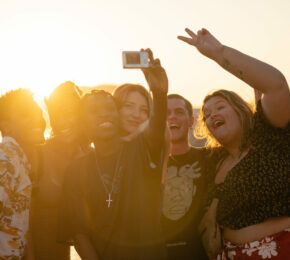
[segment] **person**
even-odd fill
[[[152,98],[150,94],[143,86],[136,84],[125,83],[114,90],[113,96],[119,110],[120,116],[120,127],[121,131],[122,139],[128,141],[132,140],[142,132],[148,127],[149,119],[150,115],[152,111]],[[164,185],[167,168],[167,163],[169,155],[170,139],[170,135],[168,127],[166,127],[164,140],[165,140],[163,156],[162,184]]]
[[[153,110],[148,127],[139,135],[131,141],[125,141],[121,138],[120,129],[119,113],[115,102],[111,95],[104,91],[94,91],[83,97],[83,123],[87,134],[94,143],[95,151],[74,162],[68,169],[64,185],[62,210],[60,215],[59,232],[59,241],[73,243],[81,258],[86,259],[165,259],[166,253],[164,242],[162,241],[160,220],[161,196],[162,154],[166,121],[166,107],[168,83],[167,76],[158,59],[154,59],[151,51],[147,49],[150,59],[150,67],[143,71],[153,95]]]
[[[125,137],[131,136],[134,133],[139,134],[140,130],[145,128],[147,124],[145,123],[149,118],[151,110],[152,104],[152,99],[149,93],[143,86],[136,84],[125,83],[114,90],[113,96],[120,114],[120,119],[121,135]],[[144,127],[141,126],[144,124]]]
[[[31,216],[32,237],[34,248],[34,255],[37,260],[53,259],[66,260],[70,259],[70,249],[68,245],[61,244],[56,241],[58,210],[64,173],[68,165],[77,157],[85,154],[88,146],[82,136],[80,126],[80,114],[81,92],[79,88],[71,81],[67,81],[58,86],[45,101],[52,129],[52,137],[40,148],[40,165],[37,174],[37,181],[33,198],[33,208]]]
[[[202,211],[201,207],[204,193],[205,180],[203,170],[204,166],[205,150],[192,147],[189,142],[189,133],[192,129],[194,121],[192,106],[190,102],[182,96],[177,94],[170,94],[168,97],[168,109],[167,122],[170,132],[170,145],[171,149],[168,164],[165,184],[162,214],[162,220],[163,230],[167,246],[169,259],[207,259],[197,229],[200,219]]]
[[[212,149],[212,161],[214,166],[208,172],[212,177],[212,181],[209,187],[210,201],[213,199],[209,208],[217,223],[222,229],[222,233],[225,243],[221,251],[217,252],[214,258],[219,259],[288,259],[290,252],[289,246],[290,236],[289,229],[290,225],[289,180],[289,132],[290,102],[289,88],[285,78],[278,70],[269,65],[222,44],[206,29],[202,29],[196,34],[187,28],[186,31],[190,37],[179,36],[178,38],[196,47],[200,53],[216,62],[226,70],[242,80],[253,88],[263,93],[254,114],[243,99],[232,91],[222,90],[216,91],[205,97],[202,108],[202,121],[209,136],[208,144]],[[213,219],[208,219],[205,214],[200,226],[201,231],[211,240],[218,232],[217,228],[210,236],[206,230],[214,223]]]
[[[36,146],[44,142],[44,136],[45,122],[43,118],[41,109],[34,100],[31,92],[26,89],[17,89],[8,92],[0,97],[0,128],[3,139],[0,145],[0,259],[21,259],[28,254],[28,239],[30,243],[29,226],[29,215],[32,185],[32,171],[34,171],[36,166]]]

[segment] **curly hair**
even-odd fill
[[[239,95],[232,91],[221,89],[208,94],[203,100],[203,104],[201,108],[200,113],[196,127],[195,126],[194,136],[199,139],[207,138],[206,147],[211,148],[220,147],[221,145],[212,135],[208,129],[205,122],[204,109],[205,103],[209,100],[214,97],[221,97],[227,101],[232,107],[238,115],[242,126],[243,132],[242,140],[240,146],[240,152],[247,148],[250,144],[250,140],[249,136],[253,125],[253,111],[249,104],[240,97]]]
[[[26,89],[18,88],[20,89],[12,90],[4,94],[0,97],[0,131],[4,131],[2,123],[10,119],[12,114],[15,110],[16,109],[20,111],[24,108],[26,108],[32,106],[32,104],[35,104],[35,101],[34,101],[32,92],[30,90]]]
[[[81,100],[82,104],[84,103],[87,98],[91,96],[95,96],[98,97],[96,96],[107,97],[111,97],[114,101],[114,99],[111,93],[108,92],[104,90],[96,90],[94,89],[84,95]]]

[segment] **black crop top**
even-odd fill
[[[214,184],[214,179],[216,172],[216,165],[225,155],[221,148],[213,153],[212,161],[212,165],[208,170],[208,176],[210,176],[209,193],[209,198],[208,202],[214,197],[219,199],[216,217],[218,224],[233,229],[240,229],[255,224],[260,223],[272,217],[285,216],[290,216],[290,158],[289,146],[290,126],[289,122],[285,128],[277,128],[272,126],[265,117],[263,113],[260,101],[257,107],[257,111],[254,115],[254,126],[251,135],[251,147],[247,155],[235,166],[229,171],[224,182],[218,185]]]

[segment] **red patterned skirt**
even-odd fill
[[[237,260],[260,259],[266,259],[285,260],[290,259],[290,228],[270,236],[264,238],[258,241],[255,241],[241,245],[235,245],[230,242],[226,241],[223,249],[217,252],[217,253],[213,259],[218,260]]]

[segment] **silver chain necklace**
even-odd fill
[[[101,180],[106,193],[108,195],[108,199],[106,200],[108,208],[112,207],[111,206],[111,202],[113,202],[112,198],[111,200],[111,195],[115,187],[116,180],[116,176],[117,176],[120,170],[120,163],[121,157],[123,150],[123,145],[122,145],[118,154],[118,156],[114,172],[112,180],[111,188],[110,192],[108,188],[108,187],[104,181],[104,179],[102,173],[103,172],[98,161],[96,154],[96,152],[94,153],[95,155],[95,159],[97,171],[99,176]]]

